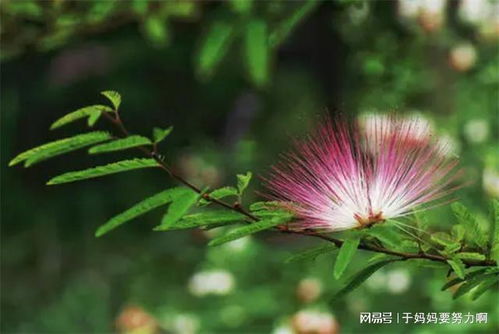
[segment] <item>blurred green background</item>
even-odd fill
[[[1,2],[1,97],[2,259],[1,329],[2,333],[326,333],[492,333],[499,325],[498,291],[471,302],[468,297],[453,301],[450,292],[439,292],[447,273],[441,269],[424,268],[405,263],[384,269],[351,294],[329,306],[329,295],[343,284],[333,279],[331,259],[324,255],[314,262],[286,264],[284,260],[294,251],[316,245],[318,241],[268,233],[209,250],[205,245],[216,231],[151,232],[162,212],[151,213],[103,238],[93,238],[96,227],[139,200],[175,184],[154,171],[142,171],[57,187],[45,187],[46,180],[59,173],[118,160],[115,155],[91,158],[80,152],[46,162],[32,169],[7,168],[8,161],[19,151],[84,130],[81,123],[51,133],[47,128],[58,117],[80,107],[105,101],[98,93],[109,88],[123,94],[122,117],[133,132],[149,136],[152,127],[174,125],[175,130],[161,148],[170,163],[192,182],[213,187],[235,183],[234,174],[250,170],[261,176],[295,137],[305,133],[324,112],[352,115],[374,111],[416,114],[428,120],[461,158],[470,185],[458,192],[456,196],[485,221],[489,199],[499,196],[498,100],[499,76],[499,2],[480,0],[328,1],[228,1],[224,2],[170,1],[47,1],[5,0]],[[488,324],[420,325],[359,325],[359,312],[377,312],[488,312]],[[453,219],[447,206],[432,211],[434,229],[449,228]],[[368,254],[357,256],[354,267],[364,267]],[[260,187],[257,179],[252,185],[253,201]]]

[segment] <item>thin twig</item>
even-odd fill
[[[155,149],[151,150],[148,146],[139,146],[138,148],[148,157],[153,159],[158,163],[159,167],[180,183],[186,186],[202,196],[203,199],[244,215],[254,221],[259,221],[260,219],[247,210],[239,203],[231,204],[222,200],[214,198],[200,188],[186,180],[176,173],[160,158]],[[443,263],[447,263],[448,258],[440,255],[430,254],[422,252],[414,253],[408,253],[395,251],[382,247],[361,243],[357,248],[367,251],[381,253],[399,257],[403,260],[416,259],[421,259],[434,261]],[[318,238],[332,243],[339,248],[343,245],[344,241],[327,235],[311,231],[304,231],[292,230],[285,228],[277,228],[282,233],[296,234]],[[129,137],[130,133],[125,126],[117,112],[112,113],[116,116],[112,117],[109,113],[104,112],[105,118],[118,128],[123,137]],[[485,260],[462,260],[466,267],[481,266],[495,266],[498,264],[493,260],[487,259]]]

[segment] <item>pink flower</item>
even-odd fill
[[[431,203],[435,205],[442,204],[440,200],[459,186],[449,187],[458,178],[461,172],[456,171],[457,159],[445,157],[444,148],[435,141],[430,128],[425,128],[417,118],[410,120],[390,116],[370,119],[368,129],[361,124],[350,125],[343,120],[332,122],[327,118],[314,134],[301,141],[295,142],[293,151],[284,155],[282,160],[272,168],[271,175],[264,181],[269,192],[267,196],[289,210],[293,211],[299,220],[291,225],[291,228],[336,231],[365,227],[389,219],[407,215]]]

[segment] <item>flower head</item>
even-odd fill
[[[297,141],[293,151],[284,155],[282,160],[272,168],[272,174],[265,180],[269,193],[268,197],[295,213],[300,220],[291,227],[305,229],[318,229],[328,231],[337,231],[368,226],[388,219],[406,215],[423,206],[441,199],[455,189],[448,186],[460,175],[456,171],[457,159],[446,157],[443,145],[438,145],[430,129],[417,118],[409,120],[389,116],[369,119],[367,123],[361,120],[356,124],[350,125],[344,120],[333,122],[327,119],[314,134],[302,141]]]

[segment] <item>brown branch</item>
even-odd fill
[[[186,186],[201,195],[203,199],[244,215],[253,221],[259,221],[259,218],[248,211],[238,202],[233,204],[212,197],[201,189],[183,178],[172,170],[158,155],[155,149],[152,150],[146,146],[137,147],[148,157],[153,159],[158,163],[159,167],[180,183]],[[361,243],[357,248],[367,251],[380,253],[400,257],[402,260],[417,259],[429,260],[443,263],[447,263],[448,258],[438,255],[421,252],[417,253],[408,253],[395,251],[382,247]],[[277,228],[279,232],[308,236],[318,238],[333,243],[337,248],[341,247],[344,241],[327,235],[311,231],[303,231],[291,230],[287,228]],[[114,112],[115,118],[105,111],[104,114],[109,121],[119,129],[123,137],[127,137],[131,134],[126,128],[121,119],[118,112]],[[483,266],[497,266],[496,261],[487,259],[488,260],[462,260],[466,267]]]

